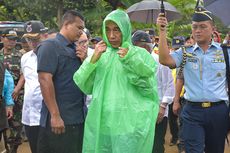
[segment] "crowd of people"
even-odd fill
[[[167,37],[167,18],[160,13],[157,21],[158,35],[151,29],[140,29],[132,31],[131,23],[126,12],[119,9],[113,11],[106,16],[102,24],[102,37],[96,36],[92,39],[89,31],[85,27],[85,20],[82,14],[77,11],[69,10],[63,15],[59,32],[46,28],[42,22],[33,20],[25,23],[25,32],[21,38],[21,51],[15,48],[18,37],[17,32],[13,29],[5,29],[0,36],[4,46],[0,51],[0,111],[0,126],[1,140],[0,151],[6,151],[10,153],[16,153],[19,146],[23,141],[23,130],[29,143],[32,153],[149,153],[165,153],[165,137],[169,122],[171,136],[170,145],[177,145],[179,153],[224,153],[225,141],[230,124],[227,83],[226,60],[221,43],[225,44],[227,51],[230,44],[229,34],[222,40],[214,25],[212,13],[201,7],[197,7],[193,16],[191,34],[173,37],[171,42]]]

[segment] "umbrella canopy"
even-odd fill
[[[156,0],[144,0],[142,1],[134,4],[127,9],[127,12],[130,18],[130,20],[145,23],[156,23],[156,20],[160,12],[161,6],[161,2]],[[167,2],[164,2],[165,10],[168,21],[179,19],[181,16],[180,14],[174,6]]]
[[[230,0],[204,0],[204,7],[208,10],[212,12],[215,16],[219,17],[224,24],[225,25],[227,26],[230,25],[230,20],[229,16],[230,12]]]

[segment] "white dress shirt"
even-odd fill
[[[172,74],[172,70],[166,66],[163,65],[159,63],[159,57],[156,53],[152,53],[152,56],[157,63],[158,63],[158,67],[156,76],[158,81],[158,90],[159,100],[159,104],[162,103],[166,103],[168,104],[166,108],[164,116],[168,117],[168,105],[172,103],[175,93],[175,89],[174,80]]]
[[[38,80],[37,65],[37,58],[36,54],[32,51],[29,51],[22,56],[21,61],[21,69],[25,79],[24,92],[24,100],[22,114],[22,123],[29,126],[36,126],[40,125],[40,115],[42,103],[43,98],[41,93],[40,84]]]

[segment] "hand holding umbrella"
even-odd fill
[[[162,31],[166,31],[166,27],[168,24],[167,18],[166,17],[161,14],[163,13],[160,13],[157,19],[157,26],[159,26],[159,30]]]

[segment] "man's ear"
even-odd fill
[[[63,24],[63,26],[66,30],[67,28],[68,30],[70,23],[69,21],[65,21]]]

